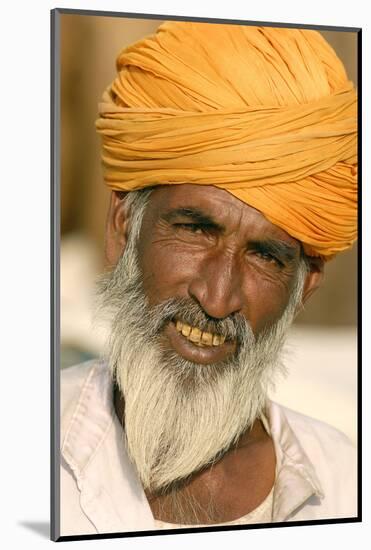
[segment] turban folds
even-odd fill
[[[307,254],[327,259],[350,246],[356,238],[357,220],[357,100],[355,91],[335,53],[317,31],[186,22],[161,24],[156,34],[134,44],[121,52],[117,60],[117,77],[104,93],[96,126],[103,139],[102,156],[105,182],[113,190],[129,191],[155,185],[188,183],[215,186],[226,190],[242,201],[262,212],[267,219],[301,241]]]

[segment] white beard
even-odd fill
[[[246,320],[239,324],[244,337],[235,358],[217,365],[199,365],[185,360],[174,352],[163,352],[159,341],[163,327],[177,309],[177,303],[167,302],[149,310],[141,285],[141,274],[138,267],[134,234],[114,271],[100,281],[101,308],[110,314],[110,336],[106,353],[112,376],[124,398],[125,406],[124,422],[128,454],[136,469],[144,488],[153,493],[165,492],[178,482],[214,462],[250,428],[263,411],[268,391],[276,374],[283,371],[280,358],[286,334],[301,300],[305,271],[304,264],[299,269],[295,290],[281,319],[256,339]]]

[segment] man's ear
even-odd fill
[[[129,214],[125,199],[127,192],[112,191],[106,220],[105,243],[105,260],[108,267],[113,267],[116,265],[124,250],[127,242],[129,217]]]
[[[302,304],[304,304],[320,286],[323,280],[324,276],[324,263],[323,259],[316,257],[311,257],[307,256],[306,260],[308,264],[308,273],[307,273],[304,285],[302,299]]]

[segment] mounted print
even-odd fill
[[[58,541],[244,529],[271,527],[360,521],[357,414],[357,264],[358,190],[357,158],[358,84],[357,61],[361,29],[246,21],[232,21],[57,9],[52,11],[52,210],[53,271],[52,276],[52,539]]]

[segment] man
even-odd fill
[[[109,337],[104,359],[65,370],[62,377],[62,406],[61,535],[68,535],[226,525],[356,517],[355,451],[349,441],[335,429],[268,401],[268,389],[282,368],[280,357],[287,332],[296,314],[321,283],[325,262],[352,244],[356,237],[356,94],[338,57],[316,31],[187,23],[162,24],[156,34],[125,49],[117,60],[118,76],[103,96],[97,128],[103,139],[104,180],[112,192],[106,230],[106,256],[109,269],[99,282],[99,315],[109,323]]]

